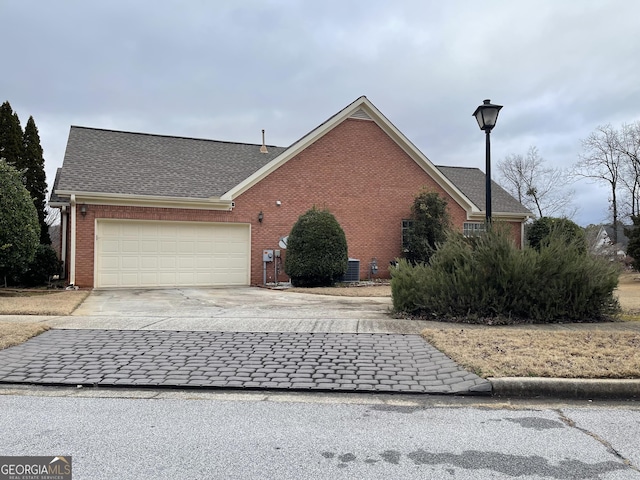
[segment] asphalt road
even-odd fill
[[[268,394],[201,393],[197,391],[151,391],[39,389],[12,390],[5,388],[0,391],[0,455],[72,455],[74,479],[135,479],[160,478],[209,479],[402,479],[406,478],[469,479],[504,478],[598,479],[640,479],[640,404],[582,403],[520,403],[475,399],[378,395]]]

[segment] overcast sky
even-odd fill
[[[484,135],[471,115],[485,97],[504,106],[492,135],[493,164],[511,153],[523,153],[533,144],[550,166],[571,167],[581,151],[581,141],[599,125],[610,123],[615,127],[640,119],[640,3],[632,0],[441,1],[332,1],[147,0],[69,1],[0,0],[3,43],[0,77],[0,102],[8,99],[24,125],[32,114],[40,131],[49,184],[62,163],[70,125],[76,125],[259,144],[261,128],[266,128],[268,144],[287,146],[363,94],[435,164],[484,168]],[[581,180],[573,186],[579,211],[574,218],[581,226],[608,220],[607,189]]]

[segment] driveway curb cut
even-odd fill
[[[488,378],[492,385],[494,396],[530,397],[547,397],[581,399],[633,399],[640,398],[640,380],[636,379],[573,379],[532,377],[528,378],[514,377],[505,377],[503,378]]]

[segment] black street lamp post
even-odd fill
[[[486,221],[487,227],[491,223],[492,211],[491,182],[490,140],[490,133],[497,121],[499,112],[502,106],[498,105],[492,105],[488,99],[481,105],[477,107],[473,114],[477,121],[479,126],[486,134],[486,194],[485,198],[486,206]]]

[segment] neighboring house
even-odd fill
[[[65,261],[69,283],[85,288],[244,285],[286,280],[280,260],[287,260],[281,239],[287,236],[298,217],[313,206],[331,210],[345,231],[350,257],[360,259],[360,277],[366,278],[373,258],[380,265],[379,276],[388,277],[388,264],[402,253],[402,236],[413,200],[424,185],[446,198],[455,229],[473,235],[484,221],[484,174],[476,168],[436,167],[366,98],[362,96],[287,148],[135,133],[71,126],[63,167],[58,171],[49,204],[62,210],[62,257]],[[515,241],[521,244],[523,223],[532,214],[494,182],[492,199],[494,218],[511,224]],[[281,250],[276,262],[263,263],[263,250]]]
[[[614,236],[614,230],[613,225],[589,225],[586,229],[587,240],[590,247],[591,252],[595,254],[610,257],[614,257],[623,258],[627,256],[626,252],[629,240],[625,233],[625,229],[633,228],[632,226],[628,226],[618,223],[617,228],[617,238],[618,242],[614,244],[613,240]]]

